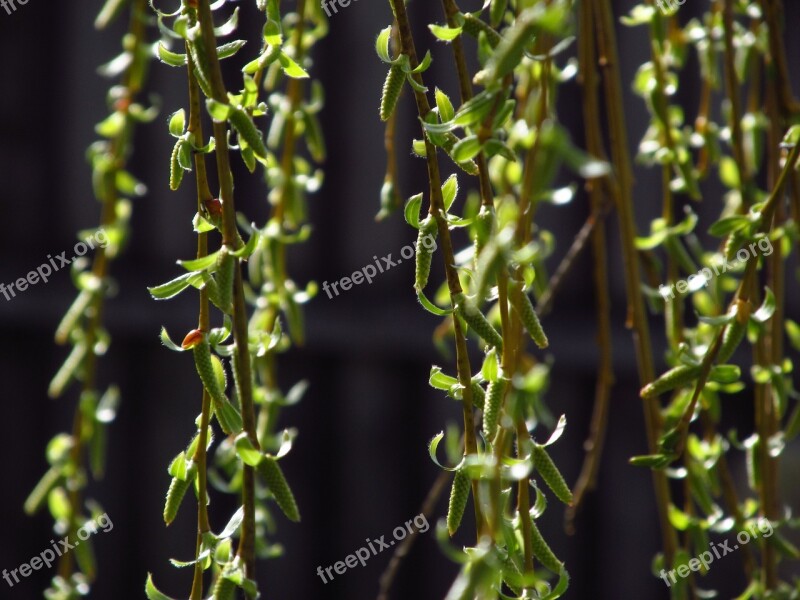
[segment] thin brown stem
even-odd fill
[[[449,229],[444,216],[444,204],[441,188],[441,179],[436,148],[424,133],[426,151],[426,160],[430,189],[430,201],[429,212],[436,221],[445,267],[445,271],[451,303],[455,308],[455,299],[463,291],[456,271],[453,247]],[[467,455],[477,453],[477,441],[475,431],[471,385],[471,370],[464,331],[458,318],[454,316],[453,321],[458,379],[462,387],[465,442],[465,451]],[[402,53],[408,56],[411,67],[416,68],[419,64],[405,4],[402,0],[390,0],[393,12],[397,21]],[[431,110],[426,94],[415,89],[414,94],[419,117],[424,120]],[[478,536],[482,535],[483,527],[482,513],[478,500],[478,483],[473,480],[472,487]],[[422,76],[418,73],[413,75],[416,82],[422,86]]]
[[[615,195],[622,244],[626,291],[628,300],[628,324],[632,327],[640,382],[644,386],[654,379],[654,371],[649,328],[644,302],[640,288],[641,279],[635,242],[636,232],[632,193],[633,180],[630,155],[627,144],[621,78],[619,66],[613,13],[610,0],[592,0],[596,20],[600,64],[603,68],[611,147],[611,154],[616,176]],[[655,490],[657,509],[666,564],[672,565],[677,546],[676,536],[668,518],[668,508],[670,501],[670,492],[666,476],[663,472],[653,471],[652,476]],[[655,453],[661,427],[661,419],[656,400],[644,400],[643,404],[649,451]]]
[[[234,272],[233,309],[233,328],[236,356],[234,362],[239,386],[243,428],[254,447],[259,448],[256,426],[249,347],[248,322],[240,261],[238,261]],[[232,175],[227,138],[227,123],[214,121],[213,127],[216,144],[215,153],[223,213],[223,244],[232,249],[237,249],[243,244],[237,230]],[[244,513],[237,555],[243,561],[246,577],[253,579],[255,572],[255,480],[253,467],[243,465],[242,501]],[[205,58],[209,67],[211,91],[214,100],[227,104],[228,99],[217,54],[214,50],[217,46],[209,0],[198,0],[198,18],[205,48],[209,50]]]

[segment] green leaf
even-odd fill
[[[481,150],[481,143],[477,135],[470,135],[461,140],[454,145],[450,154],[453,160],[459,163],[468,161],[475,157]]]
[[[407,223],[416,229],[419,229],[420,225],[420,213],[423,194],[419,193],[411,197],[407,202],[404,209],[404,217]]]
[[[183,352],[185,351],[181,346],[174,343],[168,333],[165,327],[162,327],[160,337],[162,344],[169,349],[178,352]]]
[[[392,26],[388,26],[380,32],[376,40],[375,46],[377,54],[383,62],[389,63],[393,62],[389,54],[389,46],[392,30]]]
[[[244,518],[244,508],[239,506],[239,509],[235,512],[221,533],[216,537],[220,540],[227,539],[234,535],[239,528]]]
[[[741,371],[739,367],[735,365],[725,364],[727,365],[717,365],[713,366],[709,375],[709,380],[724,384],[728,384],[733,383],[739,380],[741,375]]]
[[[455,199],[458,191],[458,182],[456,174],[452,174],[445,182],[442,186],[442,192],[445,210],[447,213]]]
[[[668,514],[670,522],[674,528],[680,531],[685,531],[689,526],[691,522],[691,517],[676,507],[674,504],[670,503],[668,509]]]
[[[246,432],[243,432],[238,435],[235,441],[235,445],[237,453],[244,463],[252,467],[256,466],[263,460],[264,456],[261,452],[254,447]]]
[[[148,290],[155,299],[161,300],[173,298],[190,286],[197,286],[202,284],[202,273],[194,271],[180,276],[166,283],[153,287],[148,287]]]
[[[152,574],[148,573],[148,576],[146,584],[145,591],[148,600],[174,600],[174,599],[164,594],[158,590],[153,582],[152,578]]]
[[[217,48],[217,53],[220,60],[230,57],[236,54],[240,49],[246,45],[246,40],[236,40],[222,45]]]
[[[716,237],[723,237],[735,231],[741,230],[748,226],[750,222],[747,216],[741,215],[733,215],[735,216],[726,217],[719,220],[712,224],[708,231],[712,235]]]
[[[542,446],[546,447],[551,445],[555,443],[562,435],[565,429],[567,422],[566,415],[561,414],[559,420],[555,429],[548,440]]]
[[[790,319],[786,319],[785,326],[788,338],[791,344],[795,350],[800,351],[800,325],[796,322]]]
[[[213,120],[220,123],[227,121],[229,117],[232,107],[228,104],[217,101],[212,98],[208,98],[206,102],[206,106],[209,113]]]
[[[423,307],[427,310],[433,314],[437,316],[447,316],[453,312],[452,309],[442,309],[432,303],[425,295],[422,290],[417,290],[417,294],[418,300]]]
[[[441,90],[437,87],[435,90],[435,95],[437,107],[439,112],[439,116],[442,122],[447,122],[452,120],[455,115],[455,110],[448,96]]]
[[[436,456],[438,447],[439,444],[444,437],[444,432],[440,432],[430,440],[428,449],[431,460],[439,467],[444,470],[449,471],[457,471],[461,467],[461,463],[455,467],[447,467],[441,464]]]
[[[188,271],[204,271],[215,265],[219,251],[218,251],[204,257],[188,260],[180,260],[176,262],[178,264]]]
[[[186,54],[173,53],[166,48],[161,41],[158,45],[158,56],[161,62],[173,67],[184,67],[187,63],[187,58]]]
[[[655,469],[662,469],[669,465],[675,458],[673,455],[657,454],[645,455],[635,456],[629,459],[629,463],[634,466],[647,467]]]
[[[449,391],[454,385],[458,385],[459,381],[455,378],[444,374],[439,366],[432,366],[429,377],[429,385],[434,388],[440,390]]]
[[[452,28],[445,26],[441,26],[430,23],[429,28],[434,36],[439,40],[448,42],[457,38],[461,33],[463,28],[461,27]]]
[[[466,102],[460,107],[453,120],[454,125],[459,126],[470,126],[484,119],[491,109],[497,93],[496,91],[485,90]]]
[[[432,62],[432,54],[428,51],[421,62],[417,67],[412,70],[408,70],[409,74],[420,74],[425,72],[430,66]]]
[[[245,245],[235,251],[231,251],[230,254],[238,258],[245,259],[249,258],[255,251],[258,246],[261,236],[260,231],[254,228],[252,234]]]
[[[185,109],[181,109],[171,114],[169,122],[169,131],[172,136],[179,137],[183,135],[185,128]]]
[[[486,381],[493,382],[497,381],[500,374],[500,369],[496,349],[492,348],[486,355],[481,370],[481,375]]]
[[[281,52],[279,57],[279,61],[284,72],[288,76],[297,79],[309,78],[308,74],[301,66],[285,53]]]
[[[776,309],[776,302],[775,297],[771,289],[766,287],[765,298],[762,304],[756,312],[750,317],[755,321],[759,323],[764,323],[772,317]]]
[[[721,182],[727,187],[731,189],[740,189],[741,181],[738,167],[734,159],[729,156],[724,156],[720,159],[719,168],[719,174]]]

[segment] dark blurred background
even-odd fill
[[[433,348],[430,334],[439,321],[419,307],[412,290],[413,266],[408,262],[330,301],[323,292],[307,307],[308,343],[279,360],[283,390],[305,377],[312,386],[301,404],[283,412],[281,426],[299,427],[300,435],[284,466],[304,515],[300,526],[278,517],[278,539],[285,547],[285,557],[258,565],[264,598],[368,600],[376,597],[379,577],[391,558],[387,551],[325,585],[316,574],[317,565],[328,566],[415,516],[438,471],[427,455],[426,442],[450,422],[459,422],[459,406],[426,386],[430,364],[448,364]],[[158,91],[161,117],[138,131],[131,171],[148,185],[150,193],[134,202],[131,244],[112,269],[120,292],[108,303],[106,321],[114,343],[101,362],[101,383],[118,382],[124,402],[110,431],[108,475],[89,494],[100,500],[115,526],[112,532],[94,537],[101,570],[92,597],[140,598],[148,570],[165,593],[184,598],[190,586],[190,572],[172,569],[168,558],[188,559],[194,551],[194,511],[188,501],[177,523],[165,529],[160,514],[169,479],[165,467],[192,435],[200,392],[192,361],[163,349],[157,335],[163,324],[178,336],[196,323],[193,294],[157,304],[145,290],[178,274],[174,261],[194,254],[192,178],[175,194],[167,189],[170,141],[164,118],[186,104],[184,74],[156,63],[149,88]],[[117,54],[123,23],[98,34],[92,25],[101,1],[62,2],[31,0],[10,16],[0,9],[0,209],[5,224],[0,239],[0,281],[9,283],[75,243],[75,231],[96,225],[99,208],[92,195],[85,149],[96,138],[92,128],[105,114],[106,83],[94,69]],[[311,221],[316,228],[309,243],[292,249],[290,270],[297,281],[335,281],[415,239],[400,215],[378,225],[374,220],[384,171],[383,129],[376,114],[385,69],[374,53],[374,37],[391,20],[387,2],[360,0],[331,17],[331,35],[318,46],[314,70],[328,91],[323,121],[329,148],[324,190],[311,198]],[[649,572],[659,540],[649,471],[628,466],[628,457],[646,450],[631,338],[623,326],[625,307],[618,243],[611,246],[616,383],[599,491],[589,497],[572,539],[563,533],[563,508],[553,501],[542,523],[545,534],[573,577],[567,598],[631,599],[668,597],[666,587]],[[53,331],[75,294],[65,271],[9,301],[0,298],[3,472],[0,482],[0,569],[13,569],[47,547],[52,535],[49,514],[26,518],[21,505],[46,468],[43,448],[53,435],[70,427],[75,391],[56,402],[46,398],[47,385],[66,352],[53,344]],[[570,483],[578,476],[592,406],[597,352],[594,340],[594,302],[588,256],[584,254],[565,283],[546,322],[554,363],[547,401],[554,414],[566,414],[570,425],[553,451]],[[439,550],[433,528],[420,536],[396,583],[393,598],[443,598],[458,569]],[[542,207],[540,225],[554,232],[558,247],[548,266],[554,270],[587,216],[587,200],[582,194],[567,208]],[[635,193],[640,233],[660,210],[657,173],[638,168]],[[623,81],[630,82],[638,65],[650,57],[645,30],[619,28]],[[455,95],[450,50],[419,29],[418,46],[434,49],[434,64],[426,78]],[[717,587],[725,599],[744,589],[739,557],[730,556],[713,565],[705,587]],[[237,187],[237,207],[260,224],[267,214],[263,184],[258,177],[243,177]],[[10,590],[0,581],[0,598],[39,598],[51,575],[40,570]],[[559,112],[582,144],[577,84],[562,87]],[[401,152],[402,192],[406,196],[424,189],[424,163]],[[727,419],[746,436],[751,430],[751,404],[745,395],[726,398]],[[630,146],[635,149],[648,121],[641,100],[627,94]],[[415,0],[410,7],[417,25],[442,20],[439,2]],[[713,177],[706,190],[704,230],[718,210],[720,194]],[[229,498],[214,496],[213,527],[220,530],[234,506]],[[402,104],[401,139],[419,132],[409,98]],[[698,91],[687,80],[678,95],[693,115]],[[796,278],[789,277],[790,317],[798,319]],[[252,32],[261,26],[245,2],[242,27]],[[663,368],[663,334],[653,320],[657,362]],[[783,497],[796,508],[797,488],[787,479],[782,482]],[[799,51],[797,36],[787,36],[789,61],[795,68]],[[679,14],[684,23],[705,3],[686,2]],[[735,452],[732,466],[744,490],[744,464]],[[796,2],[787,2],[787,23],[796,23],[800,10]],[[797,458],[785,458],[784,478],[798,468]],[[455,542],[468,544],[473,534],[466,526]],[[617,15],[628,11],[633,2],[615,2]],[[462,0],[463,10],[476,10],[482,2]],[[445,497],[441,498],[436,516],[446,513]],[[616,239],[616,218],[611,218],[611,239]]]

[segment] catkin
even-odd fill
[[[508,0],[492,0],[490,11],[490,22],[492,27],[497,27],[502,24],[503,18],[506,12]]]
[[[541,534],[533,519],[531,519],[531,546],[535,557],[539,560],[541,564],[554,573],[560,573],[563,565],[557,558]],[[522,518],[528,518],[527,516]]]
[[[529,334],[538,347],[542,349],[548,347],[549,343],[529,296],[523,290],[521,285],[517,282],[509,282],[509,300]]]
[[[300,513],[295,498],[277,461],[273,458],[266,456],[258,465],[258,471],[269,489],[275,498],[277,503],[283,512],[291,521],[300,522]]]
[[[502,352],[503,342],[502,337],[497,331],[489,322],[480,310],[461,293],[456,299],[456,311],[464,320],[486,343],[497,348],[498,352]]]
[[[451,537],[455,534],[459,527],[469,498],[470,486],[470,479],[463,470],[458,470],[455,474],[451,489],[447,517],[447,526],[449,534]]]
[[[169,184],[172,191],[178,190],[183,179],[184,174],[184,170],[180,165],[178,158],[181,149],[181,145],[186,142],[182,140],[178,140],[175,145],[171,154],[170,171],[170,179]]]
[[[234,600],[237,586],[234,582],[223,575],[221,572],[215,583],[212,599],[215,600]]]
[[[186,474],[186,479],[182,480],[176,477],[173,477],[167,493],[163,516],[166,525],[170,525],[176,517],[182,502],[188,489],[193,483],[197,473],[196,465],[192,464]]]
[[[225,397],[224,390],[220,385],[215,373],[214,367],[212,361],[211,349],[207,337],[204,336],[202,340],[192,348],[195,360],[196,369],[204,386],[209,393],[212,399],[216,402],[221,402]]]
[[[235,408],[228,400],[225,394],[224,386],[220,384],[217,374],[221,367],[219,359],[211,354],[210,345],[205,334],[203,339],[192,348],[194,354],[196,369],[205,388],[211,397],[217,419],[225,434],[230,435],[236,433],[241,430],[241,418]],[[219,363],[215,368],[214,360]]]
[[[726,239],[723,251],[726,260],[733,261],[737,252],[741,248],[745,238],[742,232],[738,230],[731,232]]]
[[[477,382],[473,381],[471,384],[472,398],[473,406],[481,407],[485,406],[485,398],[486,394],[482,386]]]
[[[562,475],[543,446],[534,443],[533,460],[534,466],[546,484],[553,492],[559,500],[568,505],[571,505],[573,501],[572,493]]]
[[[497,432],[498,422],[504,396],[510,380],[504,377],[501,377],[495,381],[489,383],[485,399],[483,419],[483,430],[485,438],[489,441],[493,440]]]
[[[422,291],[428,283],[431,268],[433,252],[435,245],[434,240],[438,232],[437,222],[434,217],[429,215],[425,220],[421,222],[416,243],[415,290]]]
[[[491,47],[494,48],[498,45],[502,38],[499,33],[479,18],[467,12],[464,16],[464,20],[463,31],[477,39],[481,32],[485,33],[488,42]]]
[[[232,302],[233,294],[234,274],[236,266],[236,257],[228,252],[227,247],[223,246],[218,256],[217,261],[216,281],[218,289],[216,298],[219,304],[215,303],[223,312],[229,314],[232,312]]]
[[[262,158],[266,158],[267,154],[267,150],[261,133],[254,124],[251,118],[245,111],[240,108],[231,106],[230,108],[229,119],[239,136],[246,141],[248,145],[256,155]]]
[[[402,68],[399,64],[392,64],[387,74],[383,88],[380,107],[380,117],[382,121],[386,121],[390,118],[394,111],[401,93],[406,76]]]
[[[749,301],[737,300],[737,311],[736,316],[726,327],[718,354],[717,359],[720,364],[725,363],[729,360],[743,339],[747,329],[747,324],[750,314],[750,305]]]
[[[701,370],[701,366],[680,365],[669,370],[656,380],[642,388],[640,395],[643,398],[651,398],[683,386],[691,382],[699,376]]]
[[[474,226],[475,230],[474,251],[474,260],[475,268],[477,269],[478,258],[481,252],[490,238],[494,219],[493,209],[482,205],[477,215]]]

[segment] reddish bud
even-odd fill
[[[181,345],[184,350],[192,349],[203,341],[205,335],[203,331],[198,329],[196,329],[189,332],[186,336]]]
[[[213,198],[204,202],[205,207],[210,216],[217,218],[222,216],[222,204],[219,199]]]

